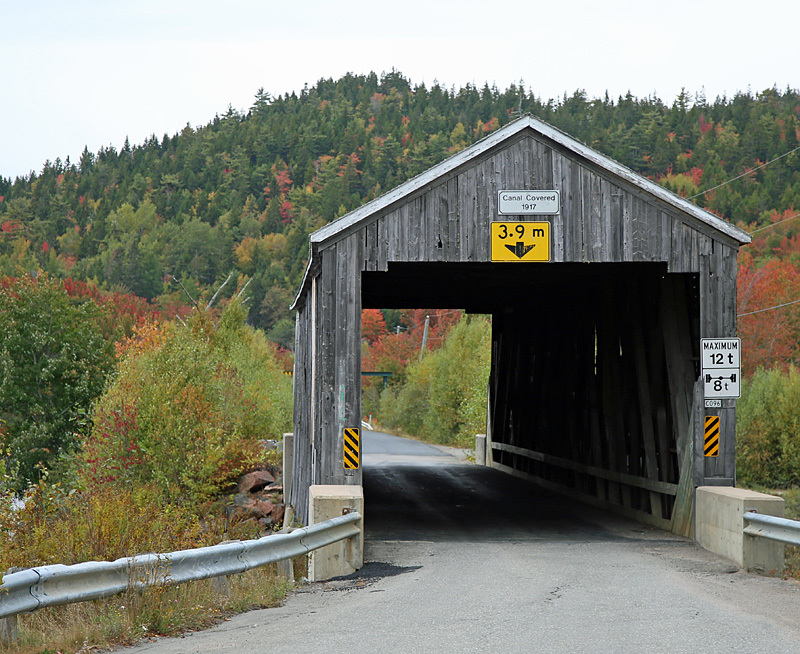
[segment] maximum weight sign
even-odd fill
[[[719,338],[717,339],[701,339],[701,351],[702,373],[705,398],[740,398],[741,368],[741,341],[737,338]]]

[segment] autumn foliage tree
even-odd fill
[[[85,150],[77,161],[45,161],[40,171],[14,180],[0,178],[0,274],[41,269],[52,275],[97,282],[105,291],[134,292],[162,308],[187,298],[171,279],[178,279],[196,298],[217,288],[231,271],[252,277],[249,323],[272,333],[270,339],[291,344],[291,322],[288,306],[304,275],[310,232],[389,190],[528,112],[725,218],[755,227],[770,224],[773,211],[782,214],[800,205],[800,152],[791,153],[800,135],[800,92],[792,89],[739,93],[710,102],[683,90],[671,104],[653,95],[591,98],[583,91],[545,100],[520,84],[499,89],[488,84],[449,88],[436,82],[414,84],[397,71],[320,80],[299,92],[272,97],[259,92],[249,110],[230,110],[202,125],[116,149]],[[781,243],[766,235],[771,251]],[[710,190],[733,177],[733,183]]]
[[[475,434],[485,430],[486,396],[491,354],[491,323],[483,316],[458,317],[459,322],[448,330],[436,349],[409,363],[406,369],[403,383],[392,385],[382,393],[377,418],[382,425],[439,443],[463,446],[470,444]]]
[[[800,304],[794,304],[800,297],[800,214],[791,207],[787,210],[767,212],[763,219],[766,225],[758,228],[755,223],[741,226],[754,233],[752,242],[742,248],[739,254],[738,293],[738,332],[743,341],[743,372],[748,377],[760,368],[769,369],[775,366],[785,371],[789,364],[798,362],[800,355]]]
[[[265,339],[263,333],[244,324],[245,312],[241,299],[233,299],[218,316],[206,310],[196,310],[183,321],[152,328],[141,328],[120,349],[119,373],[95,404],[93,431],[83,440],[77,468],[85,486],[94,488],[107,484],[124,486],[133,483],[153,484],[166,496],[196,500],[209,499],[232,482],[242,471],[264,459],[263,439],[276,439],[291,426],[291,383],[277,359],[276,346]]]
[[[738,304],[740,316],[738,330],[743,342],[743,372],[747,377],[760,368],[780,367],[785,369],[789,364],[797,362],[800,355],[800,304],[784,306],[778,306],[797,300],[800,289],[800,267],[788,261],[772,259],[757,268],[750,257],[743,255],[738,278]]]
[[[363,340],[370,344],[374,343],[382,336],[386,333],[386,322],[382,312],[376,309],[365,309],[362,311],[361,324],[361,335]]]
[[[379,319],[380,311],[367,309],[362,312],[362,331],[362,338],[366,339],[368,346],[362,358],[362,370],[392,372],[394,383],[402,381],[404,371],[409,362],[419,358],[423,342],[426,318],[428,319],[428,335],[426,343],[426,350],[435,349],[443,345],[448,332],[459,322],[462,311],[428,310],[424,309],[404,310],[400,312],[400,329],[396,332],[386,332],[385,327],[385,320],[381,331],[382,313]]]
[[[425,345],[426,351],[438,349],[444,345],[448,334],[459,321],[462,315],[462,311],[417,309],[413,310],[403,310],[399,312],[399,323],[395,331],[387,331],[383,314],[380,310],[366,309],[362,313],[362,336],[363,340],[362,371],[392,373],[390,384],[397,385],[404,383],[406,379],[406,370],[409,364],[420,359],[424,337],[426,318],[428,323],[428,336]],[[362,383],[362,409],[366,415],[377,411],[380,394],[383,388],[383,381],[372,378],[363,378]]]

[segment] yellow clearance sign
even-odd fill
[[[550,261],[550,222],[518,222],[496,221],[491,223],[491,261],[502,262],[545,262]]]

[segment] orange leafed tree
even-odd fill
[[[386,325],[385,320],[381,311],[377,309],[365,309],[362,311],[361,324],[361,331],[362,339],[365,339],[369,344],[373,343],[386,333]]]
[[[380,314],[379,310],[365,310],[362,314],[362,330],[366,324],[371,331],[362,333],[362,337],[367,340],[369,345],[362,358],[362,371],[383,371],[392,372],[396,375],[401,374],[409,362],[418,358],[421,350],[426,319],[428,317],[428,336],[426,344],[426,350],[436,349],[444,344],[446,335],[461,319],[462,311],[444,310],[415,309],[401,311],[401,322],[403,326],[399,333],[385,332],[385,322],[383,332],[373,340],[369,340],[374,333],[373,324],[378,320],[374,313],[365,318],[366,311],[375,311]]]
[[[785,367],[800,360],[800,304],[788,304],[800,298],[800,266],[789,261],[770,259],[760,266],[756,265],[752,256],[748,252],[741,254],[738,278],[738,333],[742,340],[743,372],[747,377],[760,368]]]

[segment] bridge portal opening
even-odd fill
[[[636,263],[494,265],[490,264],[390,263],[386,272],[364,272],[361,277],[363,308],[402,308],[425,305],[492,315],[492,364],[488,395],[487,432],[492,465],[595,504],[608,505],[666,528],[671,523],[682,465],[686,465],[680,423],[686,409],[677,398],[689,401],[697,374],[697,351],[693,353],[691,369],[681,370],[681,352],[699,345],[699,282],[697,274],[668,274],[666,264]]]

